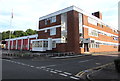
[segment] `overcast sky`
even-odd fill
[[[118,27],[118,1],[120,0],[0,0],[0,32],[8,30],[24,30],[24,31],[29,28],[37,30],[38,29],[38,25],[39,17],[46,15],[59,10],[63,9],[72,5],[74,5],[89,13],[96,12],[94,11],[98,11],[102,12],[103,16],[103,21],[111,25],[116,28]],[[11,14],[13,8],[13,12],[12,27],[10,24],[11,18]]]

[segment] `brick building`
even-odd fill
[[[95,12],[91,14],[86,13],[86,12],[79,8],[74,6],[71,6],[66,8],[50,14],[39,18],[39,25],[38,36],[31,36],[35,38],[33,40],[32,38],[29,44],[28,41],[27,37],[23,37],[26,39],[22,40],[24,39],[21,40],[24,41],[26,40],[26,43],[18,40],[17,42],[20,42],[20,45],[19,45],[16,47],[13,46],[9,48],[15,49],[23,49],[23,46],[22,44],[27,44],[27,48],[24,48],[24,49],[29,50],[29,45],[31,42],[31,46],[30,50],[33,51],[45,51],[50,50],[60,52],[72,52],[76,53],[93,52],[101,52],[114,51],[118,51],[118,47],[119,43],[118,38],[118,30],[116,30],[112,28],[108,25],[103,22],[102,19],[102,13],[98,12]],[[10,42],[11,45],[10,46],[15,44],[16,42]],[[9,45],[7,46],[9,47]],[[18,47],[20,48],[17,48]]]
[[[75,6],[71,6],[71,7],[66,8],[50,14],[39,18],[39,22],[38,39],[36,40],[32,40],[33,48],[32,50],[35,51],[42,51],[51,50],[61,52],[73,52],[77,53],[92,52],[101,52],[114,51],[118,51],[118,30],[116,30],[112,28],[108,25],[103,22],[102,19],[102,14],[99,12],[95,12],[91,14],[89,14]],[[43,43],[43,47],[42,45]],[[42,49],[39,49],[40,48]]]

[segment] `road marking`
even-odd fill
[[[26,65],[29,67],[31,65]]]
[[[39,68],[42,68],[40,69],[47,68],[43,66]]]
[[[57,70],[54,71],[61,72],[63,71]]]
[[[109,65],[113,64],[113,62],[99,66],[95,67],[82,71],[80,71],[80,72],[76,74],[76,76],[80,76],[80,77],[84,74],[93,70],[100,69]]]
[[[13,62],[16,63],[18,62]]]
[[[52,67],[57,65],[49,65],[47,66],[43,66],[46,67]]]
[[[52,69],[50,68],[45,68],[48,69]]]
[[[13,62],[17,64],[20,64],[24,66],[34,67],[38,69],[40,69],[51,72],[52,73],[59,74],[60,75],[65,77],[70,76],[71,79],[74,79],[79,80],[79,78],[72,76],[69,75],[73,75],[71,73],[67,72],[60,73],[63,72],[59,70],[50,69],[52,68],[46,68],[49,66],[45,67],[44,66],[40,67],[36,67],[32,65],[25,64],[20,62],[16,62],[11,60],[4,60],[6,61]],[[51,66],[57,66],[55,65],[48,65]],[[59,72],[59,73],[58,73],[58,72]]]
[[[55,69],[51,69],[49,70],[53,70]]]
[[[80,79],[72,76],[69,77],[73,79],[79,80]]]
[[[49,72],[56,73],[58,72],[52,71]]]
[[[100,65],[102,63],[95,63],[96,65]]]
[[[20,64],[24,66],[26,64],[22,63]]]
[[[90,59],[90,60],[79,61],[79,63],[87,62],[92,60],[94,59]]]
[[[48,71],[50,70],[46,70],[44,71]]]
[[[33,67],[35,66],[31,66],[29,67]]]
[[[73,75],[71,73],[65,72],[64,73],[68,75]]]
[[[67,75],[62,73],[59,73],[59,75],[65,76],[65,77],[69,75]]]
[[[19,62],[17,62],[17,64],[22,64]]]

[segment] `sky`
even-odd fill
[[[25,30],[30,28],[34,30],[38,30],[39,17],[41,17],[54,12],[65,8],[70,6],[74,5],[91,14],[92,13],[98,11],[100,11],[102,13],[103,17],[103,21],[114,28],[116,28],[117,30],[118,24],[118,4],[119,0],[0,0],[0,32],[6,31],[9,30],[13,31],[16,30],[21,30],[25,31]],[[11,19],[11,14],[13,11],[13,19]]]

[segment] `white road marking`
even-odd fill
[[[72,76],[69,77],[73,79],[79,80],[80,79]]]
[[[33,67],[35,66],[31,66],[29,67]]]
[[[13,62],[15,61],[11,61],[9,62]]]
[[[19,62],[17,62],[17,64],[22,64]]]
[[[92,60],[94,59],[89,59],[91,60],[87,60],[79,61],[79,63],[87,62]]]
[[[55,74],[59,72],[63,72],[59,70],[50,69],[52,68],[47,68],[43,66],[41,67],[37,67],[30,65],[18,62],[17,62],[10,60],[4,60],[7,61],[12,62],[23,65],[31,67],[36,67],[34,68],[40,69],[51,72],[51,73],[55,73]],[[62,73],[59,73],[59,75],[67,77],[68,76],[73,74],[66,72]],[[79,78],[72,76],[69,77],[73,79],[79,80]],[[48,65],[51,66],[57,66],[55,65]],[[87,61],[88,61],[88,60],[87,59]],[[47,67],[48,67],[48,66],[47,65]],[[50,70],[52,71],[49,71]],[[53,72],[53,70],[54,70],[54,71]]]
[[[56,73],[58,72],[52,71],[49,72]]]
[[[48,71],[50,70],[46,70],[44,71]]]
[[[22,63],[20,64],[24,66],[26,64]]]
[[[47,68],[43,66],[39,68],[43,69],[41,68]]]
[[[52,67],[57,65],[49,65],[47,66],[43,66],[46,67]]]
[[[48,69],[52,69],[50,68],[45,68]]]
[[[29,66],[31,65],[26,64],[26,66],[30,67]]]
[[[62,73],[59,73],[59,75],[65,76],[65,77],[69,75],[67,75]]]
[[[65,72],[64,73],[68,75],[73,75],[71,73]]]
[[[57,70],[54,71],[61,72],[63,71]]]
[[[18,62],[13,62],[16,63]]]
[[[53,70],[55,69],[51,69],[49,70]]]

